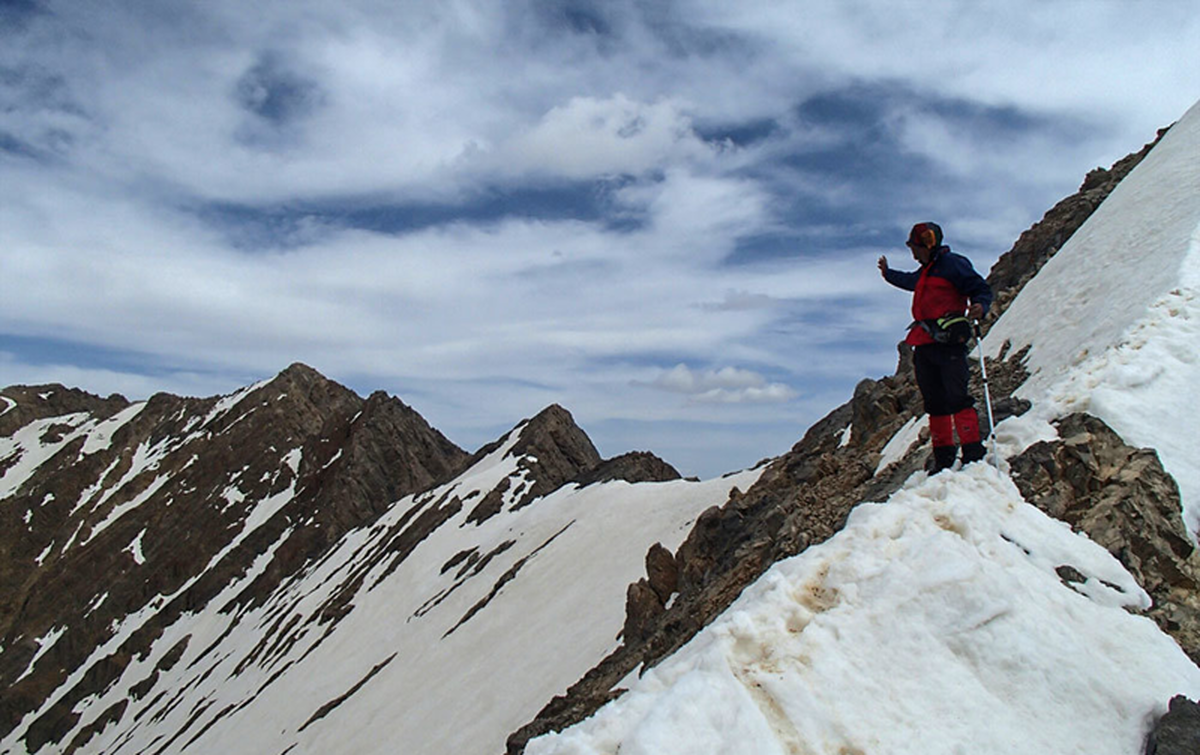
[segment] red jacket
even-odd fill
[[[905,340],[909,345],[918,346],[934,343],[933,337],[919,324],[923,321],[935,320],[948,315],[961,315],[966,311],[968,302],[981,304],[986,314],[993,298],[992,291],[985,280],[974,270],[968,259],[951,251],[947,246],[937,248],[930,263],[913,272],[900,272],[889,268],[884,274],[886,280],[897,287],[914,292],[912,307],[914,321]]]

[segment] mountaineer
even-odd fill
[[[914,318],[905,341],[912,347],[915,375],[929,419],[933,452],[932,473],[952,467],[956,457],[955,430],[962,447],[962,463],[978,462],[985,454],[978,417],[970,391],[967,347],[972,331],[970,320],[979,321],[987,311],[994,297],[989,285],[974,269],[970,261],[942,244],[943,231],[936,223],[924,222],[913,226],[907,244],[920,267],[917,271],[903,272],[889,268],[886,256],[879,257],[878,266],[885,280],[896,287],[913,292],[912,314]]]

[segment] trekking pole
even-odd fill
[[[988,443],[992,458],[993,466],[999,469],[995,440],[995,426],[987,375],[985,358],[982,347],[982,336],[979,321],[974,321],[974,328],[978,346],[980,366],[988,417],[989,429]]]

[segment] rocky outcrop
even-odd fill
[[[9,437],[20,428],[40,419],[63,416],[81,412],[106,420],[129,406],[130,402],[118,393],[104,398],[73,388],[67,388],[58,384],[37,386],[11,386],[3,390],[3,394],[11,403],[7,407],[0,402],[0,437]]]
[[[601,464],[602,459],[589,438],[576,424],[570,412],[555,403],[531,418],[523,421],[511,432],[519,437],[505,456],[517,459],[518,469],[525,472],[524,478],[531,482],[516,493],[520,496],[513,508],[519,509]],[[481,523],[497,513],[510,482],[506,479],[500,483],[504,488],[490,492],[491,500],[472,511],[470,518],[473,523]],[[473,457],[472,464],[488,456],[510,440],[507,435],[499,440],[480,449]]]
[[[626,618],[622,634],[627,642],[641,642],[645,640],[678,590],[680,577],[679,566],[674,556],[661,543],[657,543],[647,552],[646,563],[647,577],[628,586],[626,603]]]
[[[523,464],[535,482],[520,505],[554,490],[581,474],[598,466],[603,459],[584,431],[578,427],[567,410],[556,404],[545,409],[520,428],[520,438],[510,454],[523,457]]]
[[[647,482],[664,482],[680,479],[681,475],[674,467],[650,452],[631,452],[602,462],[595,467],[576,476],[572,481],[582,486],[609,481],[622,480],[630,483]]]
[[[1200,705],[1182,696],[1176,696],[1170,701],[1168,712],[1159,718],[1147,740],[1143,755],[1193,755],[1200,750]]]
[[[511,505],[512,510],[520,509],[567,484],[582,486],[616,480],[631,482],[669,481],[680,478],[679,471],[649,452],[633,452],[606,460],[602,458],[584,431],[577,426],[570,412],[555,403],[532,418],[523,421],[511,432],[518,437],[505,456],[517,459],[517,475],[500,481],[469,513],[467,523],[481,524],[502,511],[508,496],[514,496],[516,500]],[[511,439],[507,436],[482,448],[473,457],[472,464],[495,452]],[[510,491],[516,478],[521,479],[520,486]]]
[[[1012,477],[1024,499],[1071,526],[1111,552],[1150,595],[1154,602],[1147,614],[1184,649],[1195,662],[1200,663],[1200,558],[1189,541],[1181,515],[1181,503],[1176,482],[1164,470],[1154,450],[1129,447],[1103,421],[1086,414],[1073,414],[1058,421],[1059,440],[1036,443],[1010,461]]]

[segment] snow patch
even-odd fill
[[[144,527],[129,545],[123,551],[129,552],[137,565],[143,565],[146,561],[142,548],[142,540],[147,531]]]
[[[147,402],[139,402],[130,406],[108,419],[100,423],[88,434],[80,453],[81,457],[111,448],[112,436],[122,427],[129,423],[145,409]]]
[[[90,615],[100,608],[105,603],[109,596],[109,592],[105,592],[95,600],[89,606],[84,615],[85,617]]]
[[[205,418],[199,423],[199,427],[205,427],[215,420],[233,409],[246,398],[260,389],[270,384],[274,380],[271,378],[248,386],[218,400]]]
[[[913,444],[917,442],[924,423],[925,414],[912,418],[902,426],[888,442],[881,451],[881,456],[875,472],[876,476],[892,464],[902,459],[908,452]]]
[[[0,438],[0,461],[16,460],[0,477],[0,499],[6,498],[14,493],[46,462],[86,430],[89,415],[81,412],[31,422],[9,437]],[[42,442],[48,431],[56,427],[63,428],[60,439],[47,442]]]
[[[104,493],[92,507],[93,511],[100,508],[114,495],[145,472],[157,469],[163,459],[167,457],[172,449],[171,439],[167,438],[152,447],[147,439],[136,448],[129,468],[115,484],[105,485],[103,481],[109,472],[120,462],[117,458],[90,490],[104,488]],[[85,504],[87,498],[81,495],[76,507],[77,509]],[[160,478],[152,486],[166,482]]]
[[[38,660],[48,652],[67,631],[66,627],[55,626],[44,636],[35,640],[38,645],[38,649],[28,664],[24,672],[16,679],[14,683],[19,682],[26,677],[31,674]]]
[[[127,513],[137,508],[147,501],[171,479],[170,475],[163,474],[156,477],[154,481],[135,497],[126,502],[115,505],[100,523],[94,526],[81,545],[85,545]]]
[[[298,472],[302,458],[303,453],[301,448],[294,449],[284,456],[283,463],[291,469],[293,476],[299,473]]]
[[[228,510],[229,507],[242,503],[246,500],[246,496],[234,485],[229,485],[219,496],[226,501],[226,506],[222,507],[222,511]]]

